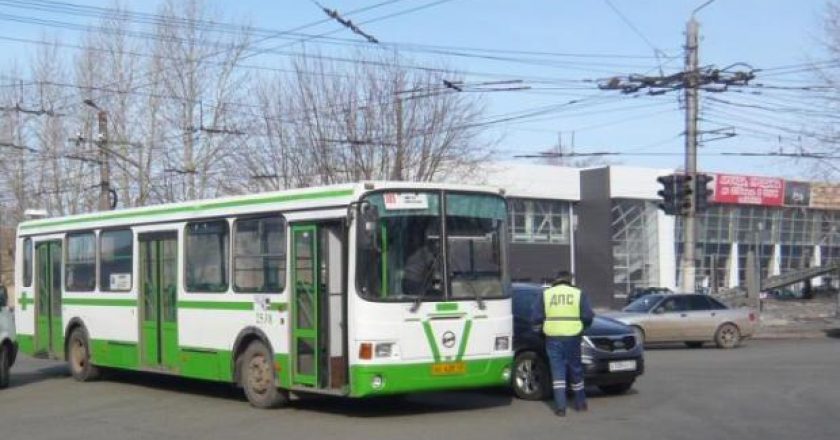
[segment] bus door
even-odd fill
[[[37,273],[36,284],[37,297],[36,302],[36,321],[35,352],[39,354],[52,354],[57,356],[63,352],[63,327],[61,315],[62,291],[62,243],[59,239],[37,243],[36,248]]]
[[[139,235],[140,291],[139,305],[140,313],[141,364],[147,367],[172,369],[176,365],[178,349],[177,306],[177,269],[178,265],[177,232],[173,231],[147,233]]]
[[[342,391],[347,385],[346,329],[345,323],[346,293],[345,257],[346,253],[346,233],[342,221],[324,221],[316,223],[293,225],[291,229],[292,259],[291,275],[292,281],[291,314],[293,384]]]

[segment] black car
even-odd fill
[[[596,316],[591,327],[584,332],[582,347],[582,357],[585,374],[585,384],[597,386],[602,392],[609,394],[622,394],[629,390],[638,376],[642,374],[644,369],[643,348],[631,328],[610,318]],[[542,301],[543,287],[535,284],[513,283],[513,304],[514,326],[513,348],[515,353],[514,370],[512,385],[515,394],[520,398],[528,400],[542,400],[551,396],[551,377],[544,342],[544,336],[539,325],[531,322],[531,312],[535,301]]]

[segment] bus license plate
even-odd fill
[[[432,365],[431,374],[434,375],[457,375],[466,373],[466,364],[463,362],[451,362],[449,363],[437,363]]]
[[[637,370],[636,369],[636,360],[628,360],[626,361],[617,361],[609,363],[609,372],[633,371]]]

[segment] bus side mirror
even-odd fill
[[[370,203],[363,203],[359,205],[359,216],[358,220],[361,231],[360,238],[364,239],[364,245],[377,251],[380,251],[379,216],[378,208]]]

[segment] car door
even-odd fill
[[[663,342],[680,341],[684,340],[684,330],[687,308],[685,297],[682,295],[673,295],[665,298],[653,309],[648,318],[649,321],[645,327],[645,340],[651,342]]]
[[[686,313],[685,324],[683,328],[686,340],[695,341],[703,341],[712,339],[716,327],[714,314],[717,314],[711,307],[709,300],[705,295],[690,295],[686,297],[688,309]]]

